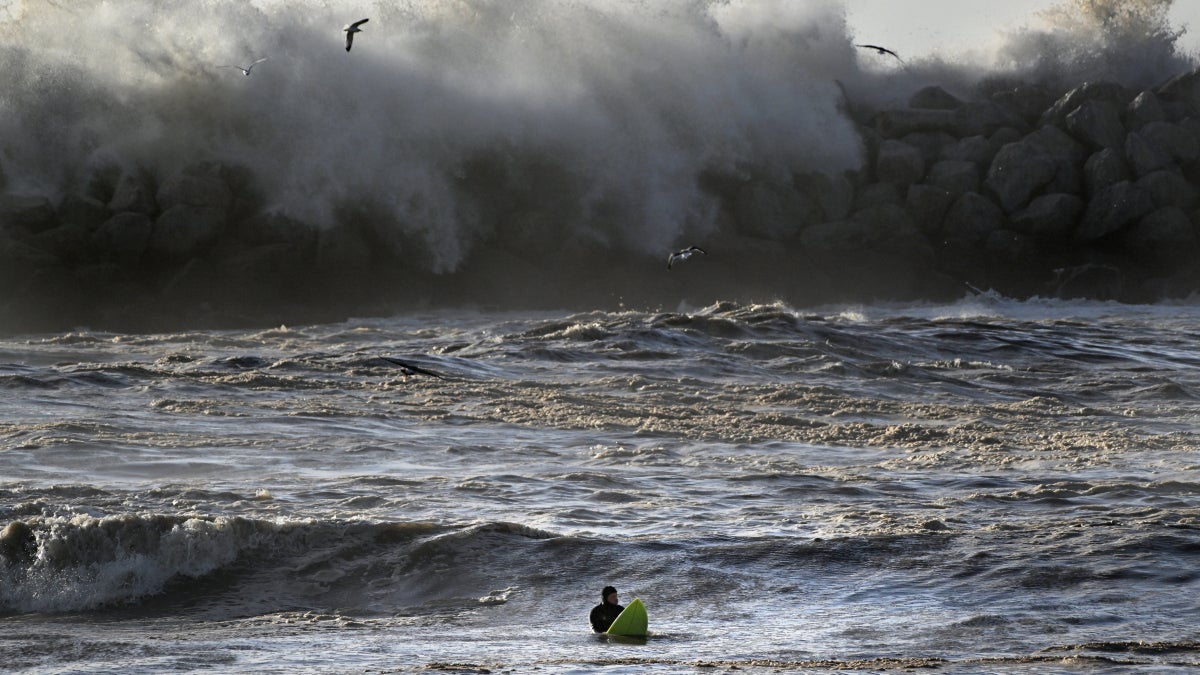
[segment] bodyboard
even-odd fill
[[[640,599],[635,598],[618,616],[605,633],[612,635],[636,637],[643,637],[647,635],[648,629],[648,616],[644,605]]]

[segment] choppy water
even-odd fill
[[[1129,668],[1185,673],[1199,666],[1200,469],[1196,425],[1200,387],[1200,307],[1009,301],[982,295],[950,305],[799,310],[783,305],[716,305],[673,312],[515,313],[453,311],[262,330],[135,335],[88,332],[9,337],[0,344],[0,519],[27,522],[36,533],[36,557],[0,569],[0,661],[28,672],[260,671],[671,672],[888,670],[926,664],[942,672],[1121,672]],[[586,614],[608,583],[648,604],[653,635],[641,644],[610,643],[589,633]],[[402,359],[443,376],[405,375],[383,356]]]

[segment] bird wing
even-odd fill
[[[689,248],[689,250],[701,253],[707,255],[706,251],[694,245]]]
[[[251,68],[259,63],[263,62],[269,59],[267,58],[269,57],[264,57],[259,59],[258,59],[252,63],[248,67],[248,69]]]
[[[352,45],[354,32],[346,31],[346,42],[345,47],[346,51],[350,52]]]
[[[445,379],[443,376],[410,363],[397,359],[385,356],[380,356],[379,358],[385,361],[392,363],[412,372],[422,374],[440,379]]]
[[[350,24],[350,29],[354,29],[363,24],[369,21],[369,18],[365,18]]]

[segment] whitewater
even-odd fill
[[[0,648],[9,667],[31,672],[162,671],[362,672],[371,671],[693,672],[699,667],[878,671],[921,665],[953,672],[1119,672],[1134,666],[1184,673],[1200,663],[1195,621],[1200,497],[1195,424],[1200,377],[1196,308],[1014,301],[982,296],[946,305],[801,311],[782,305],[720,304],[686,311],[561,314],[458,311],[250,331],[200,331],[137,335],[84,332],[24,337],[0,342],[2,516],[36,532],[35,553],[0,570]],[[649,605],[652,636],[638,644],[611,643],[591,634],[586,615],[608,583]],[[405,374],[386,356],[440,375]]]
[[[889,59],[863,49],[839,2],[379,0],[364,7],[341,2],[141,2],[0,0],[0,528],[0,660],[9,672],[400,672],[687,673],[701,672],[1188,673],[1200,666],[1200,464],[1200,308],[1193,294],[1199,194],[1173,213],[1186,231],[1146,259],[1127,254],[1126,230],[1090,241],[1015,239],[1021,196],[987,242],[919,221],[909,196],[937,186],[880,179],[878,119],[934,85],[964,107],[1032,89],[1040,107],[983,137],[886,139],[910,154],[993,147],[974,167],[976,192],[1001,146],[1068,136],[1038,116],[1083,82],[1101,81],[1092,111],[1121,102],[1121,138],[1137,135],[1154,99],[1160,128],[1192,133],[1187,88],[1162,86],[1198,67],[1166,22],[1170,2],[1073,2],[1048,26],[1009,33],[995,53]],[[593,635],[586,618],[607,584],[648,606],[651,635],[640,641]],[[1126,279],[1145,303],[1058,294],[1051,278],[1075,274],[1084,295]],[[1175,192],[1186,197],[1200,170],[1196,156],[1161,163]],[[1037,189],[1089,194],[1080,172]],[[1078,163],[1114,149],[1080,146],[1055,160]],[[347,53],[341,26],[370,16]],[[707,252],[668,264],[668,253],[694,245]]]

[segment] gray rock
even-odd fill
[[[891,183],[872,183],[864,186],[860,189],[855,198],[853,207],[855,211],[859,211],[883,205],[898,205],[904,202],[900,187]]]
[[[216,209],[223,212],[228,211],[233,199],[232,192],[226,183],[218,177],[210,175],[193,175],[182,173],[171,177],[162,183],[156,195],[158,206],[165,211],[177,206],[187,206]]]
[[[1173,167],[1173,163],[1170,155],[1156,144],[1149,141],[1139,132],[1131,132],[1126,136],[1125,149],[1125,157],[1134,176],[1139,178],[1155,171]]]
[[[1174,207],[1191,211],[1197,204],[1198,192],[1189,181],[1176,171],[1168,170],[1160,170],[1146,175],[1136,181],[1137,186],[1147,191],[1156,207]]]
[[[957,111],[942,110],[903,109],[883,111],[879,114],[876,121],[876,128],[884,138],[893,139],[899,138],[915,132],[941,132],[957,135],[960,127]]]
[[[928,86],[919,90],[910,98],[909,107],[916,109],[951,110],[957,109],[963,105],[962,101],[949,93],[939,86]]]
[[[1123,181],[1130,180],[1132,176],[1123,157],[1123,153],[1110,148],[1105,148],[1095,153],[1085,162],[1084,169],[1086,191],[1088,195],[1094,195],[1113,184]]]
[[[820,207],[805,195],[788,186],[773,185],[760,181],[753,181],[746,184],[738,191],[734,206],[734,211],[740,231],[746,234],[774,239],[793,235],[804,227],[821,219]]]
[[[1089,263],[1055,270],[1055,278],[1052,283],[1054,296],[1063,299],[1084,298],[1106,300],[1118,300],[1124,295],[1124,274],[1117,266]]]
[[[1014,112],[1024,121],[1031,124],[1037,121],[1041,114],[1054,103],[1054,97],[1046,87],[1038,85],[1026,85],[1022,84],[1010,90],[996,92],[990,96],[992,101]]]
[[[1196,235],[1190,219],[1185,211],[1176,207],[1166,207],[1148,214],[1122,232],[1121,239],[1127,251],[1147,264],[1171,266],[1193,263],[1197,250]]]
[[[1194,134],[1183,126],[1164,121],[1155,121],[1145,124],[1139,132],[1143,138],[1152,143],[1165,152],[1175,161],[1181,164],[1190,164],[1200,158],[1200,142]]]
[[[957,123],[954,132],[954,136],[963,137],[977,135],[989,135],[1002,128],[1025,128],[1025,121],[1009,109],[989,101],[971,101],[964,104],[954,111]]]
[[[854,202],[854,186],[846,174],[828,175],[823,173],[815,172],[797,176],[795,181],[800,190],[819,206],[822,214],[822,221],[840,220],[846,218],[849,214]]]
[[[1128,181],[1121,181],[1099,191],[1089,200],[1075,238],[1082,242],[1091,242],[1118,231],[1141,218],[1155,209],[1150,195],[1143,189]]]
[[[1057,166],[1054,158],[1044,151],[1029,143],[1020,142],[1006,144],[999,150],[988,171],[984,184],[985,190],[994,197],[1005,212],[1012,213],[1026,204],[1035,193],[1053,180],[1057,171]]]
[[[1125,108],[1132,99],[1131,95],[1122,85],[1111,82],[1087,82],[1073,89],[1061,97],[1048,109],[1044,112],[1039,121],[1039,126],[1043,126],[1048,124],[1060,127],[1065,127],[1067,116],[1086,101],[1106,101],[1115,105],[1118,110]]]
[[[956,143],[957,139],[949,134],[942,132],[915,132],[905,136],[900,140],[904,143],[918,149],[921,153],[926,166],[930,165],[939,159],[943,148]]]
[[[153,227],[153,221],[145,214],[130,212],[124,212],[114,216],[98,227],[92,234],[92,242],[103,258],[122,264],[132,264],[138,262],[147,249]]]
[[[154,192],[146,181],[135,175],[126,173],[121,176],[116,185],[112,197],[107,206],[110,211],[115,213],[132,212],[153,215],[159,210],[154,198]]]
[[[1124,142],[1126,132],[1121,122],[1117,108],[1109,102],[1092,100],[1086,101],[1066,116],[1066,129],[1077,139],[1094,148],[1120,148]]]
[[[993,154],[1005,145],[1009,143],[1018,142],[1025,137],[1018,129],[1011,127],[1002,127],[986,137],[993,146]]]
[[[885,140],[880,146],[875,168],[876,177],[881,182],[892,183],[903,186],[919,182],[924,174],[925,162],[920,150],[897,140]]]
[[[1136,96],[1126,109],[1126,118],[1128,126],[1132,130],[1140,129],[1144,125],[1150,122],[1165,121],[1165,113],[1157,95],[1150,91],[1143,91]]]
[[[917,184],[910,187],[907,194],[905,205],[916,226],[927,235],[940,233],[944,217],[955,198],[949,191],[931,185]]]
[[[216,241],[227,225],[226,215],[218,210],[185,205],[177,205],[166,210],[155,220],[149,243],[149,252],[154,255],[169,259],[182,259],[192,257]]]
[[[36,233],[45,231],[54,227],[58,224],[55,212],[49,199],[43,196],[31,195],[7,195],[0,195],[0,228]]]
[[[1200,111],[1200,69],[1196,69],[1173,78],[1159,88],[1156,93],[1164,103],[1176,103],[1190,108],[1190,114],[1195,114]]]
[[[1026,207],[1011,216],[1011,229],[1026,234],[1038,240],[1050,242],[1060,242],[1068,240],[1075,231],[1084,208],[1084,201],[1076,195],[1063,193],[1054,193],[1037,197]]]
[[[1027,136],[1024,141],[1044,151],[1053,158],[1055,166],[1055,175],[1045,188],[1045,192],[1064,192],[1077,193],[1082,190],[1083,182],[1082,168],[1088,154],[1084,146],[1065,132],[1053,126],[1043,126]]]
[[[957,196],[969,192],[977,192],[980,184],[979,171],[977,167],[973,162],[947,160],[936,163],[931,167],[927,181],[928,184],[941,188]]]
[[[800,236],[801,243],[811,256],[833,261],[854,262],[865,252],[883,253],[903,266],[925,270],[932,259],[932,252],[926,239],[902,207],[894,205],[885,205],[856,212],[849,220],[818,224],[806,229]]]
[[[958,198],[949,209],[943,223],[943,242],[955,249],[974,251],[981,250],[992,232],[1005,227],[1007,221],[1003,212],[994,202],[977,193],[966,193]]]
[[[999,148],[982,135],[975,135],[959,139],[954,143],[943,147],[939,159],[954,161],[968,161],[973,162],[981,168],[989,166]]]
[[[63,199],[58,208],[58,219],[65,224],[77,224],[82,225],[89,229],[94,229],[107,220],[111,215],[104,203],[90,196],[78,194],[68,194]]]

